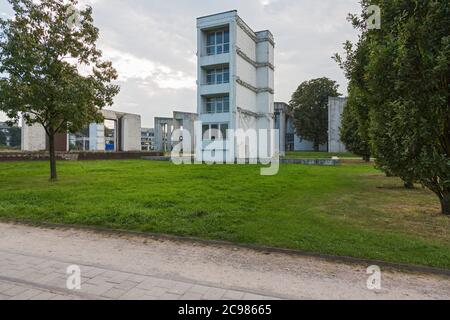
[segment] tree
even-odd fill
[[[315,151],[319,151],[320,145],[327,143],[328,139],[328,98],[340,96],[337,83],[327,78],[320,78],[303,82],[293,94],[290,102],[290,106],[294,115],[294,122],[298,136],[313,142]]]
[[[356,92],[358,88],[349,88],[349,96],[346,107],[343,112],[342,118],[342,122],[340,130],[341,141],[345,144],[347,150],[362,157],[367,162],[369,162],[371,157],[370,143],[368,139],[366,127],[358,113],[364,106],[363,97]]]
[[[372,148],[379,167],[386,172],[400,177],[408,183],[417,181],[435,193],[439,198],[443,214],[450,215],[450,49],[450,3],[446,1],[414,1],[362,0],[363,12],[361,16],[352,15],[351,19],[355,27],[361,30],[362,34],[356,50],[362,46],[367,48],[366,56],[367,64],[363,67],[364,96],[368,105],[370,117],[369,131]],[[381,30],[371,30],[367,28],[367,9],[369,5],[378,5],[383,13]],[[351,61],[354,55],[350,55],[350,72],[356,64]]]
[[[1,28],[0,39],[0,74],[5,76],[0,77],[0,110],[4,111],[8,117],[17,121],[22,114],[24,122],[28,125],[37,123],[43,126],[48,137],[50,158],[50,176],[52,181],[57,179],[55,143],[55,134],[62,132],[76,132],[91,122],[99,122],[103,119],[100,110],[104,107],[113,103],[113,98],[119,91],[119,87],[111,83],[117,79],[117,73],[110,61],[103,61],[101,51],[97,49],[96,42],[99,36],[99,30],[93,25],[92,10],[91,6],[79,11],[74,10],[78,4],[78,0],[44,0],[40,1],[24,0],[9,0],[15,13],[14,19],[0,21]]]
[[[369,130],[369,111],[367,99],[365,97],[367,93],[367,89],[365,85],[364,72],[365,68],[368,63],[368,49],[364,37],[361,36],[357,47],[354,51],[353,45],[348,40],[344,45],[347,57],[345,61],[337,54],[333,57],[344,71],[346,76],[349,80],[347,104],[342,117],[341,137],[341,141],[345,144],[347,149],[357,155],[362,156],[365,161],[370,161],[371,153],[371,148]]]

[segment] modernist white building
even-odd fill
[[[203,160],[207,160],[203,151],[214,145],[214,153],[225,157],[230,148],[234,149],[235,158],[242,157],[243,149],[248,159],[254,150],[250,150],[248,145],[230,144],[226,136],[227,130],[274,129],[274,37],[269,30],[254,32],[238,15],[236,10],[197,18],[198,40],[198,99],[197,106],[199,119],[202,123],[203,142],[196,146],[196,155],[203,154]]]
[[[132,114],[103,109],[101,112],[104,118],[103,123],[92,123],[83,130],[75,134],[58,134],[55,138],[56,150],[61,152],[72,151],[91,151],[96,152],[101,151],[116,152],[141,151],[141,116]],[[22,129],[22,151],[43,151],[48,149],[48,140],[43,126],[39,124],[35,124],[30,126],[23,124]]]

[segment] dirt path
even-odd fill
[[[70,263],[117,272],[169,280],[175,286],[176,282],[213,288],[237,294],[242,293],[241,298],[251,298],[250,293],[275,298],[310,299],[450,299],[450,277],[398,272],[382,270],[382,290],[376,291],[368,290],[366,284],[368,277],[366,273],[367,266],[350,265],[330,262],[321,259],[280,254],[266,254],[246,249],[215,246],[193,243],[169,241],[158,241],[136,236],[119,236],[72,229],[48,229],[0,223],[0,253],[8,257],[0,260],[0,275],[12,282],[25,273],[6,274],[12,272],[11,265],[20,265],[20,260],[29,258]],[[32,283],[39,284],[39,279],[34,279]],[[187,297],[173,295],[174,299]],[[135,284],[138,290],[143,284]],[[155,297],[150,294],[146,298]],[[0,299],[2,293],[0,284]],[[19,285],[26,286],[27,282]]]

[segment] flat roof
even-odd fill
[[[218,15],[220,15],[228,13],[233,13],[231,12],[237,13],[237,10],[232,10],[228,11],[212,14],[199,17],[196,19],[201,19],[211,17]]]

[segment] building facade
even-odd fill
[[[141,117],[138,115],[108,110],[101,110],[104,120],[102,123],[92,123],[81,131],[75,134],[58,134],[55,139],[56,150],[61,152],[74,151],[90,151],[94,152],[103,151],[109,152],[132,151],[141,151]],[[44,128],[39,124],[35,124],[31,126],[23,125],[22,136],[22,151],[41,151],[48,150],[48,140]]]
[[[13,148],[17,148],[20,147],[20,143],[19,139],[16,139],[19,137],[21,128],[17,126],[10,126],[6,123],[4,122],[0,122],[0,133],[4,139],[4,141],[0,141],[0,146],[4,146]]]
[[[314,151],[314,143],[310,141],[306,140],[301,137],[297,135],[297,133],[294,122],[294,117],[292,113],[289,108],[289,104],[282,102],[275,102],[274,106],[275,110],[275,129],[279,129],[280,139],[280,152],[282,155],[286,152],[299,151]],[[325,144],[320,146],[320,151],[327,152],[327,144]]]
[[[342,119],[342,115],[347,103],[347,98],[337,97],[329,97],[328,109],[329,115],[328,114],[329,124],[329,129],[328,133],[329,135],[329,139],[328,144],[330,153],[338,153],[347,152],[345,145],[342,142],[340,138],[340,131]]]
[[[150,128],[142,128],[141,131],[141,147],[142,151],[151,151],[155,150],[155,130]]]
[[[246,147],[228,143],[227,130],[272,129],[274,125],[274,37],[269,30],[254,32],[238,15],[236,10],[197,18],[198,46],[198,88],[197,107],[199,119],[202,123],[202,142],[197,147],[196,154],[205,156],[203,150],[213,142],[215,154],[223,155],[223,159],[229,154],[239,155],[243,149],[247,152]]]
[[[174,110],[172,118],[164,117],[155,117],[155,150],[161,152],[171,152],[174,145],[184,140],[190,138],[189,144],[190,146],[190,150],[183,150],[188,153],[194,153],[195,149],[195,124],[198,119],[198,115],[194,113],[175,111]],[[187,140],[184,142],[187,143]]]

